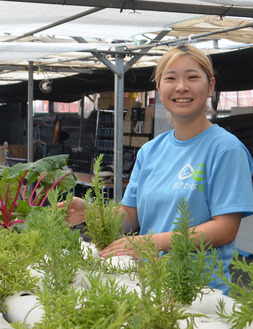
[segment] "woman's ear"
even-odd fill
[[[214,91],[215,86],[215,82],[216,82],[214,77],[212,77],[209,83],[209,88],[208,97],[212,97],[212,95]]]

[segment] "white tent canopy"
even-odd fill
[[[88,15],[58,26],[49,29],[45,32],[50,35],[61,36],[81,36],[88,40],[96,39],[113,40],[117,39],[124,40],[133,40],[136,35],[162,29],[166,26],[184,19],[196,18],[197,14],[186,14],[180,15],[177,13],[141,11],[137,10],[123,10],[121,13],[119,9],[109,8],[102,9],[98,12]],[[78,6],[71,6],[69,1],[67,5],[48,4],[5,1],[0,1],[0,6],[1,16],[0,27],[1,31],[14,35],[19,35],[42,27],[57,21],[62,20],[89,10],[92,7]]]
[[[253,11],[253,4],[245,6],[242,1],[235,1],[226,5],[226,1],[216,1],[215,6],[208,1],[193,0],[190,5],[187,0],[173,1],[121,1],[103,0],[103,7],[91,7],[87,5],[101,6],[101,1],[94,0],[50,1],[0,1],[0,10],[1,14],[0,27],[0,67],[4,73],[0,78],[1,84],[14,80],[14,74],[9,71],[9,76],[4,69],[15,69],[23,65],[27,71],[28,61],[33,61],[35,66],[39,67],[43,65],[64,67],[66,72],[66,66],[71,67],[75,70],[94,67],[101,67],[101,60],[88,51],[115,51],[115,45],[111,44],[116,40],[121,41],[125,49],[131,49],[143,43],[147,44],[157,35],[157,31],[164,31],[161,40],[179,40],[183,38],[208,32],[214,32],[213,36],[207,37],[209,39],[225,38],[242,43],[251,43],[253,32],[250,26],[242,32],[238,30],[215,35],[215,31],[252,23]],[[156,57],[149,55],[141,58],[136,65],[152,65],[156,63],[161,53]],[[238,18],[233,16],[242,14],[246,17]],[[157,47],[157,43],[155,43],[156,51],[161,50]],[[16,71],[15,79],[19,79]],[[239,6],[241,2],[243,6]],[[125,61],[129,60],[129,56]]]

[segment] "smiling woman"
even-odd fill
[[[207,98],[212,96],[214,90],[215,80],[213,76],[213,72],[211,63],[209,59],[201,54],[204,54],[193,47],[194,51],[184,45],[177,48],[173,55],[169,56],[170,52],[164,55],[156,71],[156,81],[157,87],[161,101],[165,107],[170,112],[176,129],[174,136],[181,140],[187,139],[197,135],[211,125],[205,116],[205,110]]]
[[[140,234],[131,238],[145,244],[145,236],[152,232],[152,238],[162,255],[170,250],[173,232],[177,228],[178,220],[177,212],[179,200],[185,199],[190,206],[191,216],[195,234],[194,238],[199,242],[203,238],[206,245],[217,248],[220,259],[222,259],[225,275],[229,280],[229,272],[228,268],[235,249],[235,238],[241,222],[241,218],[253,213],[253,193],[251,176],[253,175],[253,161],[246,147],[234,136],[216,124],[212,125],[205,115],[205,110],[207,99],[213,93],[215,82],[213,75],[212,65],[208,57],[200,50],[190,45],[172,47],[162,58],[157,67],[156,82],[161,101],[165,107],[171,114],[175,129],[171,130],[160,135],[148,142],[139,150],[133,171],[122,201],[120,212],[125,214],[122,228],[123,232],[130,232],[140,227]],[[134,250],[129,238],[124,237],[109,245],[100,252],[100,256],[105,257],[113,255],[134,255]],[[75,222],[75,218],[85,211],[83,201],[76,198],[71,206],[70,224]],[[224,293],[228,294],[228,287],[217,277],[209,284],[214,288],[222,289]]]

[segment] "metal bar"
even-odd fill
[[[98,52],[92,52],[93,55],[97,57],[100,61],[113,71],[113,73],[118,74],[116,75],[121,75],[122,73],[122,71],[117,66],[112,63],[102,55]],[[122,49],[123,52],[123,47],[121,47]]]
[[[103,4],[101,7],[101,0],[15,0],[17,2],[21,2],[42,3],[60,5],[83,6],[94,7],[113,8],[123,10],[141,11],[139,10],[148,11],[170,12],[181,13],[187,13],[209,15],[229,16],[244,17],[253,17],[253,8],[246,7],[242,7],[230,5],[203,5],[187,3],[181,3],[162,1],[133,0],[129,0],[124,3],[124,7],[122,8],[123,1],[115,0],[103,0]],[[9,1],[14,1],[14,0],[6,0]]]
[[[118,70],[117,66],[112,63],[104,56],[103,56],[101,52],[97,51],[90,51],[93,56],[97,58],[106,66],[115,73],[119,75],[121,73]],[[73,37],[74,39],[80,43],[87,43],[87,42],[84,38],[80,37]]]
[[[163,30],[151,41],[149,45],[146,46],[146,48],[142,49],[142,53],[143,51],[145,52],[152,48],[153,47],[152,42],[156,42],[161,40],[165,36],[166,36],[168,32],[167,30]],[[141,54],[137,54],[126,63],[124,68],[124,72],[128,72],[126,71],[131,68],[143,55]]]
[[[79,136],[78,147],[81,147],[82,143],[83,133],[84,112],[84,97],[86,96],[82,95],[81,101],[80,104],[81,110],[80,119]]]
[[[29,75],[28,82],[28,118],[27,122],[28,127],[27,132],[28,130],[27,137],[27,141],[28,159],[27,157],[28,162],[32,162],[33,160],[33,103],[34,93],[33,88],[34,90],[33,75],[33,62],[29,62],[29,68],[28,77]]]
[[[247,24],[241,25],[229,28],[217,30],[200,34],[194,35],[193,33],[191,36],[191,40],[195,40],[200,39],[205,37],[229,32],[246,28],[251,28],[253,27],[253,23],[249,23]],[[189,37],[185,37],[183,38],[179,38],[176,40],[167,41],[161,42],[150,42],[152,43],[152,47],[155,47],[163,45],[172,45],[190,41],[189,40]],[[140,46],[132,47],[131,46],[131,51],[132,51],[145,48],[148,46],[146,45],[138,45]]]
[[[115,83],[114,90],[115,88],[114,116],[114,200],[117,202],[121,201],[122,197],[123,187],[122,179],[123,173],[123,119],[124,101],[123,103],[124,97],[124,56],[120,55],[116,55],[115,64],[121,72],[119,76],[116,72],[114,75],[115,79]],[[123,47],[119,47],[117,50],[121,51]]]
[[[60,25],[77,19],[88,15],[99,11],[105,8],[98,8],[96,7],[91,9],[80,13],[58,21],[45,26],[31,31],[24,34],[20,36],[8,39],[3,42],[9,42],[21,39],[28,36],[34,35],[34,34]]]

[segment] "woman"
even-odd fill
[[[238,231],[242,217],[253,214],[253,194],[252,187],[253,161],[247,149],[236,137],[217,125],[213,125],[205,116],[207,98],[212,96],[215,84],[212,65],[208,57],[200,50],[190,45],[180,45],[170,49],[161,59],[157,67],[155,79],[161,102],[170,113],[174,124],[175,129],[162,134],[145,144],[140,150],[127,188],[122,201],[121,212],[125,213],[123,225],[123,231],[127,232],[140,227],[140,233],[135,239],[141,240],[142,236],[152,231],[152,239],[160,250],[166,253],[170,248],[170,241],[172,232],[175,226],[174,221],[177,214],[177,207],[181,198],[186,200],[192,212],[191,216],[194,220],[193,224],[199,237],[203,235],[206,243],[210,242],[215,247],[219,249],[220,256],[224,263],[225,274],[229,277],[228,267],[233,255],[235,244],[234,240]],[[123,238],[116,241],[104,249],[100,254],[103,258],[112,255],[132,254],[131,245],[127,239]],[[75,197],[72,203],[69,215],[69,221],[72,226],[85,219],[83,201]],[[217,282],[212,282],[213,287],[223,289],[225,294],[228,289]]]

